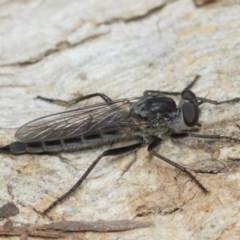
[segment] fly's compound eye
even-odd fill
[[[183,90],[181,94],[182,99],[187,100],[191,102],[196,102],[197,103],[198,102],[197,99],[196,95],[191,91],[189,90]]]
[[[199,117],[199,113],[198,106],[192,102],[184,102],[182,108],[183,118],[186,125],[190,127],[195,126],[198,122]]]
[[[191,91],[187,89],[183,91],[182,91],[181,95],[183,102],[182,108],[183,118],[186,125],[190,127],[194,126],[198,124],[199,116],[198,101],[196,95]]]

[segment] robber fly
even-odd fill
[[[124,142],[130,140],[135,140],[134,144],[117,148],[112,148],[105,151],[94,160],[79,180],[64,194],[51,204],[44,210],[43,214],[47,213],[55,206],[66,198],[76,190],[86,178],[100,160],[105,156],[109,156],[118,155],[134,151],[146,145],[149,152],[153,155],[172,165],[187,174],[197,185],[203,192],[207,193],[208,191],[194,176],[188,169],[157,153],[154,149],[162,142],[162,138],[166,135],[173,137],[194,137],[212,139],[224,139],[239,142],[239,139],[227,136],[213,135],[202,135],[193,131],[200,128],[199,119],[200,110],[199,106],[204,103],[216,104],[215,105],[234,102],[238,102],[239,98],[219,102],[204,98],[198,97],[190,90],[200,76],[196,76],[194,80],[184,89],[180,92],[168,92],[149,90],[144,92],[141,97],[132,98],[117,100],[110,99],[107,95],[99,93],[83,96],[71,101],[70,104],[76,103],[94,97],[101,97],[104,102],[73,110],[63,112],[39,118],[27,123],[18,129],[15,136],[19,141],[13,142],[6,146],[0,148],[0,152],[5,153],[20,154],[31,153],[29,154],[56,153],[67,151],[77,151],[97,147],[106,144],[112,144],[118,142]],[[66,101],[37,97],[46,101],[63,105],[70,103]],[[178,105],[172,98],[167,95],[179,95],[181,99]]]

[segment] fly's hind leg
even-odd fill
[[[68,107],[80,102],[84,100],[86,100],[95,97],[99,97],[105,102],[110,105],[111,104],[113,103],[112,99],[110,98],[106,95],[102,93],[94,93],[85,96],[81,96],[77,98],[68,101],[66,100],[56,99],[50,98],[46,98],[41,96],[37,96],[36,99],[38,99],[54,104],[63,106],[67,106]]]
[[[45,215],[58,204],[64,200],[76,191],[76,190],[82,183],[101,159],[106,156],[111,156],[124,154],[135,150],[143,146],[144,144],[144,142],[142,138],[141,142],[131,145],[118,148],[115,148],[104,151],[101,155],[98,156],[96,160],[92,163],[81,177],[69,190],[57,199],[52,203],[43,211],[43,215]]]

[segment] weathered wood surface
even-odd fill
[[[239,68],[240,52],[240,1],[216,1],[198,8],[189,0],[169,1],[165,0],[117,1],[112,0],[96,1],[7,1],[1,0],[0,8],[0,144],[4,145],[14,140],[13,136],[17,128],[26,122],[44,115],[66,110],[66,108],[53,105],[34,99],[38,95],[56,98],[67,99],[95,92],[103,92],[113,98],[121,98],[140,95],[145,89],[156,89],[178,91],[184,88],[196,74],[201,74],[201,79],[194,88],[197,95],[219,100],[240,96]],[[14,225],[39,225],[59,221],[99,221],[136,220],[144,222],[152,222],[155,226],[128,231],[109,233],[70,233],[65,236],[70,240],[74,236],[86,239],[165,239],[239,239],[240,199],[240,148],[238,144],[221,142],[215,143],[189,139],[180,142],[166,140],[158,151],[162,154],[198,172],[195,176],[209,189],[210,194],[206,195],[184,174],[157,159],[149,156],[145,147],[134,154],[118,157],[108,157],[100,163],[77,192],[49,213],[49,217],[42,217],[39,213],[64,192],[80,177],[88,165],[106,148],[58,156],[37,156],[31,155],[13,156],[0,154],[0,206],[12,201],[20,210],[19,214],[10,218]],[[240,104],[221,106],[203,105],[201,121],[203,133],[217,133],[240,137]],[[121,175],[131,161],[133,163],[129,170]],[[6,219],[1,219],[2,226]]]

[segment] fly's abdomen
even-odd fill
[[[0,151],[1,153],[5,153],[20,154],[29,153],[38,154],[46,152],[51,152],[46,150],[44,147],[44,143],[40,142],[27,143],[21,142],[14,142],[6,146],[2,147],[0,147]]]
[[[26,153],[26,148],[25,143],[19,142],[14,142],[6,146],[0,147],[0,152],[3,153],[21,154]]]
[[[0,148],[0,152],[6,153],[19,154],[29,153],[31,154],[50,153],[69,152],[78,151],[82,150],[97,147],[106,144],[110,144],[121,141],[127,140],[133,138],[133,136],[127,135],[123,133],[113,132],[106,132],[108,133],[95,134],[84,136],[77,137],[66,139],[52,140],[26,143],[22,142],[14,142],[7,146]]]

